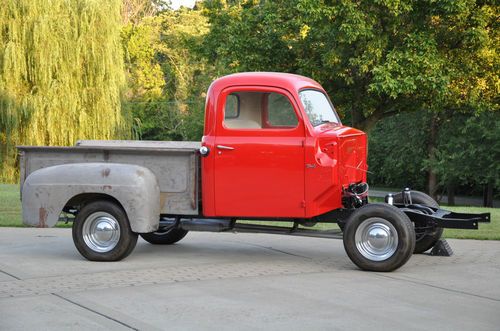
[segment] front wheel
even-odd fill
[[[118,205],[110,201],[103,200],[89,203],[83,207],[77,215],[73,224],[72,233],[74,243],[78,251],[87,259],[93,261],[117,261],[122,259],[129,255],[135,247],[138,237],[138,235],[131,230],[127,216],[124,210]]]
[[[412,255],[415,245],[415,234],[412,223],[407,215],[394,206],[383,204],[368,204],[356,210],[346,222],[343,241],[346,252],[353,263],[363,270],[385,272],[392,271],[404,265]]]

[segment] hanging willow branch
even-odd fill
[[[109,139],[126,136],[129,131],[128,117],[121,113],[121,93],[125,82],[122,51],[120,39],[120,0],[55,0],[8,0],[3,3],[0,12],[0,165],[0,181],[15,181],[17,174],[15,145],[73,145],[77,139]]]

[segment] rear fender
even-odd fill
[[[53,166],[36,170],[27,177],[22,188],[22,211],[24,224],[39,227],[51,227],[56,224],[63,209],[71,199],[78,196],[95,195],[101,198],[106,197],[118,201],[127,214],[132,231],[140,233],[152,232],[158,229],[160,213],[160,191],[156,176],[148,168],[129,164],[101,163],[77,163]]]

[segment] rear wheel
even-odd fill
[[[104,200],[89,203],[82,208],[76,217],[72,229],[72,234],[74,243],[78,251],[86,258],[93,261],[117,261],[122,259],[129,255],[135,247],[138,237],[136,233],[132,232],[126,213],[120,206],[113,202]]]
[[[152,244],[163,245],[168,245],[173,244],[179,241],[185,237],[188,232],[189,231],[181,229],[175,228],[171,228],[165,230],[159,229],[158,231],[150,233],[145,233],[139,234],[143,239]]]
[[[419,254],[424,252],[432,248],[441,237],[443,232],[443,228],[439,228],[435,227],[430,229],[424,229],[420,230],[418,225],[415,226],[416,234],[416,243],[414,253]],[[418,191],[411,191],[411,197],[412,203],[419,204],[430,207],[437,208],[441,207],[434,199],[428,195],[422,192]],[[403,203],[403,196],[401,192],[394,195],[394,203]]]
[[[370,204],[357,209],[350,217],[346,223],[343,240],[345,249],[350,259],[360,268],[364,270],[385,272],[394,270],[405,264],[411,256],[415,245],[415,235],[412,223],[406,214],[402,212],[396,207],[384,204]]]

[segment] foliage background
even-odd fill
[[[80,139],[109,139],[128,136],[130,125],[129,117],[121,108],[121,94],[125,84],[124,65],[120,35],[120,15],[121,1],[82,1],[17,0],[3,2],[0,12],[0,163],[2,167],[0,181],[14,181],[18,175],[15,145],[69,145]]]
[[[499,46],[499,7],[495,1],[453,0],[362,0],[358,1],[288,0],[207,0],[200,2],[192,9],[171,10],[165,0],[111,0],[25,1],[7,0],[6,9],[0,12],[0,118],[1,181],[16,181],[14,144],[55,145],[71,145],[78,139],[134,138],[164,140],[198,140],[202,134],[205,91],[213,79],[229,73],[244,71],[281,71],[302,74],[318,80],[329,93],[345,124],[361,128],[369,133],[370,184],[394,187],[409,186],[435,194],[446,192],[470,193],[499,192],[500,185]]]

